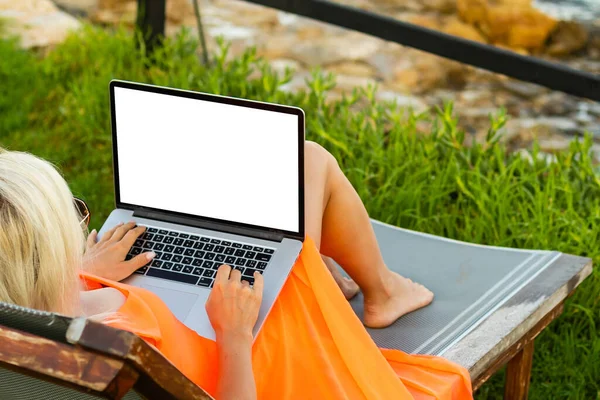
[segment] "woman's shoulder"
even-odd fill
[[[81,292],[81,302],[84,315],[91,317],[103,314],[117,312],[122,307],[126,300],[125,295],[115,288],[109,287],[103,287],[98,289],[85,291]]]
[[[214,342],[201,337],[187,327],[175,317],[164,302],[155,294],[146,289],[108,280],[92,275],[84,273],[82,277],[89,288],[101,287],[104,289],[96,289],[89,291],[108,290],[115,296],[115,291],[125,299],[115,314],[115,318],[108,317],[105,321],[108,325],[134,333],[156,348],[179,369],[194,382],[207,390],[214,390],[216,375],[214,366],[216,362],[216,348]]]

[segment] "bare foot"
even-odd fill
[[[340,281],[336,280],[336,281],[342,292],[347,300],[349,300],[356,296],[360,290],[359,286],[351,279],[346,277],[342,276]]]
[[[358,293],[360,289],[358,285],[351,279],[343,276],[334,262],[331,258],[322,255],[322,258],[333,277],[335,281],[341,290],[347,300],[352,299]]]
[[[402,316],[425,306],[432,302],[434,294],[422,285],[416,283],[409,279],[405,278],[394,272],[390,271],[390,275],[385,284],[387,286],[386,293],[373,299],[365,297],[364,310],[364,324],[369,327],[374,328],[382,328],[390,325]]]

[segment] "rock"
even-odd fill
[[[578,105],[577,112],[575,116],[574,117],[575,120],[581,124],[591,124],[595,119],[590,113],[590,108],[587,102],[580,102]]]
[[[443,32],[470,40],[479,42],[483,43],[487,43],[487,40],[476,28],[461,21],[456,17],[454,17],[448,21],[443,28]]]
[[[531,55],[530,51],[526,49],[521,47],[515,48],[511,48],[510,46],[500,43],[494,43],[495,46],[502,49],[508,50],[515,53],[527,56]]]
[[[505,81],[501,81],[500,84],[502,87],[524,98],[529,99],[536,97],[547,92],[548,89],[538,85],[515,80],[507,80]]]
[[[438,87],[459,86],[464,85],[466,78],[467,67],[459,63],[444,59],[431,54],[423,53],[419,52],[417,56],[409,62],[405,61],[397,65],[394,71],[394,79],[392,83],[395,89],[402,91],[407,91],[417,93],[425,92]]]
[[[8,36],[17,35],[20,39],[20,45],[24,48],[43,48],[57,44],[63,41],[70,32],[79,28],[81,24],[79,21],[70,15],[60,10],[49,0],[22,0],[18,1],[0,0],[0,18],[7,20],[4,29],[4,34]]]
[[[245,7],[238,7],[233,11],[228,19],[233,25],[247,26],[255,28],[261,28],[266,30],[280,25],[279,11],[265,7],[258,7],[252,4],[243,4]],[[230,8],[232,4],[227,4],[228,8]],[[247,5],[251,6],[253,7],[247,7]]]
[[[373,67],[366,63],[361,61],[341,61],[341,62],[332,64],[327,67],[326,70],[333,73],[337,74],[353,76],[360,77],[377,77],[377,71]]]
[[[408,14],[402,13],[397,16],[397,19],[416,25],[430,29],[435,30],[441,30],[442,26],[442,22],[438,15],[432,14]]]
[[[541,117],[539,118],[516,118],[508,121],[504,129],[503,138],[510,142],[518,141],[519,142],[529,142],[538,137],[547,137],[556,134],[579,134],[581,130],[576,122],[571,119],[562,117]]]
[[[481,28],[491,42],[496,42],[505,44],[512,48],[523,48],[532,50],[541,48],[558,22],[537,10],[530,7],[519,7],[512,5],[499,5],[488,7],[487,18],[484,24]]]
[[[521,48],[529,50],[536,50],[541,48],[550,34],[555,28],[557,21],[532,7],[530,0],[497,0],[493,2],[486,0],[457,0],[457,7],[460,17],[466,22],[479,28],[490,43],[505,45],[514,48]]]
[[[189,0],[166,0],[166,18],[168,22],[175,24],[179,24],[184,22],[187,17],[192,18],[194,14],[193,7]],[[202,7],[202,5],[199,6]]]
[[[584,133],[588,133],[592,135],[592,137],[596,140],[600,139],[600,124],[596,124],[585,126],[584,126],[582,130]]]
[[[389,2],[392,7],[403,9],[401,10],[414,11],[421,12],[426,10],[426,5],[425,7],[424,1],[416,0],[385,0],[385,2]],[[378,2],[382,0],[378,0],[377,4]],[[379,8],[381,7],[376,7]]]
[[[420,93],[425,92],[442,83],[445,79],[444,71],[440,68],[436,68],[434,64],[430,64],[426,67],[422,62],[420,69],[427,71],[425,75],[421,75],[417,67],[410,64],[408,68],[401,64],[395,68],[393,81],[391,85],[393,88],[402,92],[415,93]]]
[[[574,61],[570,63],[570,67],[574,68],[600,75],[600,60],[598,61],[591,60],[587,59],[575,59]]]
[[[438,106],[442,107],[445,103],[450,102],[456,102],[456,91],[443,88],[441,89],[437,89],[429,94],[426,98],[426,102],[431,106]]]
[[[551,128],[557,131],[568,133],[574,133],[580,131],[577,123],[571,119],[562,117],[543,117],[533,120],[526,125],[531,125],[531,127],[547,128]]]
[[[122,23],[132,25],[135,21],[137,9],[137,5],[136,1],[126,0],[99,0],[96,11],[89,16],[93,23],[112,24],[114,25]]]
[[[301,69],[301,65],[297,61],[288,59],[276,59],[270,61],[269,64],[274,71],[280,76],[284,76],[286,69],[290,69],[294,71],[298,71]]]
[[[588,103],[590,113],[600,118],[600,103],[592,102],[591,101]]]
[[[456,0],[420,0],[425,9],[428,10],[435,11],[439,13],[446,14],[454,13],[456,10]]]
[[[278,15],[278,22],[283,26],[296,26],[299,22],[301,18],[300,16],[293,14],[285,12],[279,12]]]
[[[550,43],[546,49],[546,53],[553,56],[565,56],[581,50],[586,47],[589,35],[586,29],[579,23],[571,21],[560,21],[549,39]]]
[[[416,113],[420,113],[428,109],[428,107],[426,103],[418,97],[400,94],[392,91],[377,91],[376,97],[379,101],[390,102],[395,102],[398,107],[403,108],[408,108],[414,110]]]
[[[487,108],[472,108],[458,109],[456,113],[459,113],[462,119],[463,117],[470,120],[479,120],[480,123],[482,119],[486,124],[489,122],[489,116],[497,113],[498,109],[495,107],[489,107]]]
[[[365,77],[360,77],[344,75],[336,75],[335,79],[336,85],[333,91],[340,92],[345,92],[350,93],[356,88],[361,87],[365,88],[368,86],[377,86],[377,81],[371,78]]]
[[[577,101],[571,96],[558,92],[552,92],[543,94],[535,98],[532,105],[538,114],[544,115],[563,116],[576,111],[578,107]]]
[[[318,26],[311,25],[309,26],[304,26],[300,27],[295,31],[297,39],[302,41],[317,40],[325,36],[325,32],[323,28]]]
[[[479,103],[483,100],[489,100],[490,92],[486,91],[466,90],[458,95],[457,103],[463,105],[464,103],[469,104],[475,103]]]
[[[544,138],[540,138],[538,141],[541,151],[548,153],[555,153],[563,151],[568,149],[570,145],[571,139],[563,135],[554,135]]]
[[[381,46],[383,41],[360,33],[352,32],[340,37],[327,37],[319,41],[303,42],[294,41],[292,45],[287,50],[287,58],[291,58],[311,66],[323,66],[343,61],[349,61],[364,60],[374,55],[378,51]]]
[[[97,9],[98,5],[98,0],[54,0],[54,2],[58,7],[71,14],[74,14],[78,16],[86,16],[92,13]]]
[[[137,0],[98,0],[98,5],[96,11],[90,16],[92,21],[107,24],[121,24],[119,23],[134,24],[137,13]],[[174,24],[181,24],[188,18],[193,18],[193,5],[187,0],[166,0],[166,16],[167,22]]]
[[[457,7],[458,13],[461,19],[469,24],[474,25],[482,24],[487,18],[487,12],[488,4],[486,0],[457,0]]]
[[[366,9],[370,10],[374,8],[374,5],[372,1],[368,0],[336,0],[336,2],[345,5],[356,8],[362,9]],[[398,1],[402,2],[404,0],[389,0],[385,2],[397,3]],[[378,6],[381,4],[375,4]],[[411,1],[415,1],[413,0],[408,0]],[[226,0],[229,1],[231,0]]]
[[[208,32],[211,36],[216,37],[220,36],[229,41],[238,40],[248,40],[255,37],[257,33],[256,29],[254,29],[247,27],[237,26],[230,24],[222,24],[224,25],[211,27],[207,29]]]
[[[371,67],[375,68],[377,76],[379,76],[385,81],[389,81],[393,80],[394,74],[394,70],[395,66],[398,62],[397,58],[390,54],[382,52],[377,52],[377,53],[365,60]]]
[[[269,38],[269,40],[258,42],[257,54],[268,59],[276,59],[280,58],[291,59],[290,54],[290,48],[291,48],[298,43],[294,35],[289,34],[285,35],[279,35]]]
[[[304,17],[284,12],[278,12],[277,17],[279,26],[288,32],[297,34],[299,31],[304,30],[308,32],[314,31],[315,32],[321,32],[329,36],[333,36],[347,34],[348,30],[344,28],[314,20]],[[228,5],[231,1],[230,0],[226,0]]]
[[[589,36],[588,45],[587,49],[589,56],[595,59],[600,60],[600,21],[598,24],[589,28]]]

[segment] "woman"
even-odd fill
[[[315,143],[307,142],[305,150],[306,204],[307,237],[300,257],[254,344],[251,331],[257,317],[262,292],[262,278],[258,274],[253,288],[241,280],[240,273],[225,265],[220,268],[206,308],[217,337],[216,343],[200,337],[177,321],[160,299],[147,291],[115,282],[124,278],[153,258],[152,252],[124,261],[127,251],[144,229],[131,223],[115,227],[97,242],[95,230],[88,237],[86,251],[83,255],[84,234],[67,185],[51,165],[31,155],[4,151],[0,155],[0,301],[72,315],[83,315],[98,318],[114,326],[132,331],[155,346],[186,375],[218,399],[288,398],[413,398],[423,394],[432,398],[462,398],[471,396],[468,374],[461,368],[441,359],[419,356],[408,356],[398,351],[378,350],[348,305],[325,266],[319,252],[336,260],[362,289],[365,300],[364,324],[373,327],[387,326],[404,314],[428,304],[434,298],[430,291],[388,270],[382,259],[364,206],[332,156]],[[353,291],[351,281],[339,280],[349,297]],[[78,278],[82,265],[86,272]]]

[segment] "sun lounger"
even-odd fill
[[[430,288],[435,294],[434,303],[403,317],[386,329],[367,329],[379,347],[397,349],[412,353],[437,355],[445,357],[467,368],[471,375],[474,389],[478,389],[492,374],[508,363],[504,398],[513,400],[526,399],[528,390],[534,339],[546,326],[561,314],[565,300],[592,271],[591,259],[549,251],[521,250],[475,245],[411,231],[374,221],[373,225],[386,264],[393,270]],[[351,302],[356,314],[362,315],[362,297],[359,293]]]
[[[430,306],[403,317],[387,329],[367,329],[379,347],[400,349],[410,353],[441,355],[466,367],[471,375],[476,390],[494,373],[508,362],[505,397],[512,400],[526,399],[533,351],[533,340],[549,323],[560,315],[565,300],[591,272],[591,263],[589,259],[554,252],[518,250],[474,245],[410,231],[373,221],[374,228],[386,263],[392,269],[431,288],[437,296]],[[208,395],[184,376],[155,350],[135,335],[80,318],[74,319],[0,303],[0,399],[90,399],[99,397],[118,399],[210,399]],[[358,315],[362,313],[361,294],[350,302]]]

